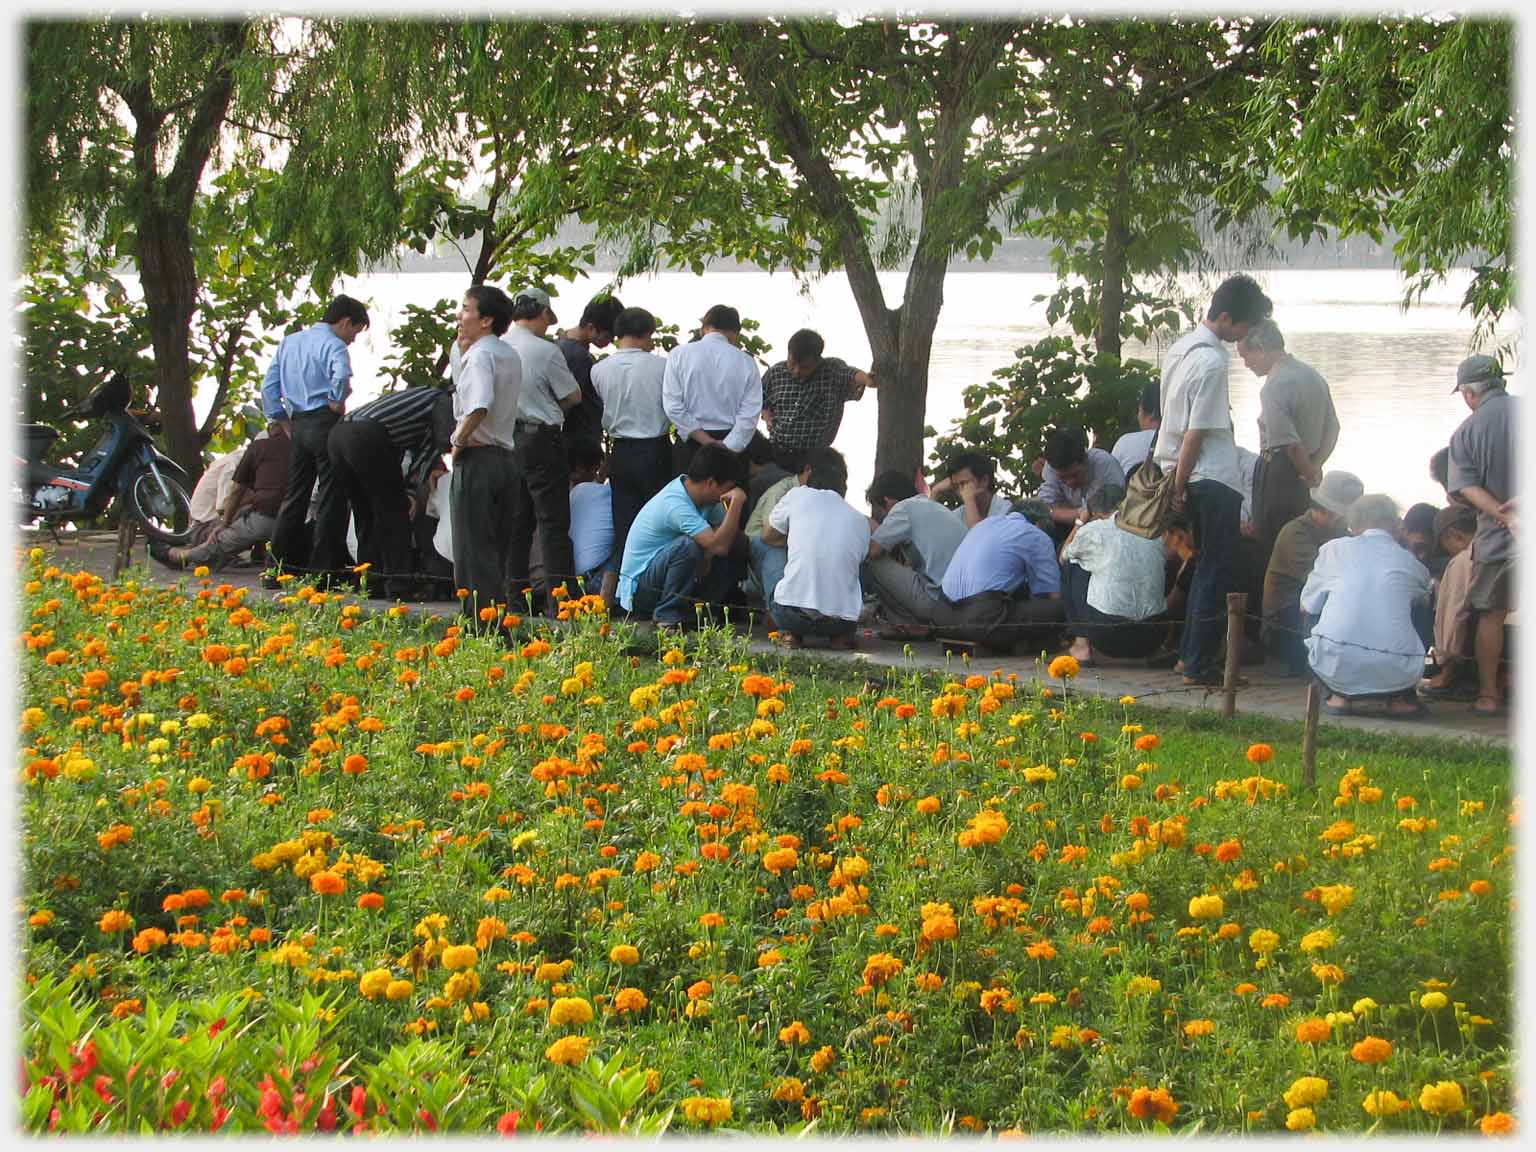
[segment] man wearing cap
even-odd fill
[[[523,372],[515,426],[518,478],[513,491],[509,565],[510,593],[518,602],[529,582],[531,544],[537,527],[548,587],[535,593],[535,608],[542,608],[544,591],[550,593],[563,584],[574,595],[574,557],[570,534],[569,470],[562,430],[565,414],[581,403],[582,391],[558,346],[545,335],[557,319],[546,292],[538,288],[524,288],[513,299],[511,324],[503,338],[518,354]]]
[[[716,304],[702,318],[700,339],[674,349],[668,358],[663,381],[663,407],[678,433],[673,462],[675,471],[683,472],[700,445],[717,441],[736,453],[744,452],[753,435],[763,407],[762,378],[752,357],[739,348],[741,321],[736,308]]]
[[[1472,412],[1451,437],[1447,493],[1477,510],[1477,530],[1471,545],[1472,578],[1467,601],[1478,617],[1474,643],[1479,681],[1475,711],[1497,715],[1503,702],[1498,680],[1503,656],[1505,621],[1514,604],[1514,573],[1515,547],[1508,505],[1516,496],[1515,445],[1518,411],[1515,401],[1507,395],[1502,367],[1491,356],[1473,355],[1458,366],[1456,389]]]
[[[778,463],[794,473],[810,452],[831,446],[839,428],[845,403],[858,400],[874,382],[868,374],[835,357],[824,357],[824,339],[813,330],[803,329],[793,334],[787,344],[787,359],[769,368],[762,378],[763,414]]]
[[[1339,423],[1328,385],[1319,372],[1286,351],[1283,335],[1272,318],[1265,318],[1252,325],[1237,347],[1244,364],[1261,379],[1259,431],[1261,464],[1255,476],[1253,522],[1259,540],[1269,548],[1282,526],[1308,510],[1309,490],[1321,483],[1322,469],[1337,443]]]
[[[1364,492],[1363,483],[1351,473],[1337,471],[1325,474],[1320,485],[1310,493],[1310,508],[1284,525],[1276,537],[1263,580],[1262,612],[1263,618],[1262,643],[1270,653],[1284,658],[1288,675],[1304,677],[1308,666],[1299,606],[1301,593],[1323,544],[1348,534],[1346,519],[1350,507]]]

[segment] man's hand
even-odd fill
[[[1499,523],[1513,534],[1517,533],[1517,499],[1510,499],[1499,506],[1497,519]]]
[[[1251,538],[1256,537],[1256,529],[1251,521],[1247,520],[1243,520],[1240,524],[1240,535]]]
[[[1184,487],[1175,486],[1171,496],[1171,507],[1174,512],[1182,514],[1185,508],[1187,492]]]
[[[1031,463],[1031,470],[1037,478],[1042,478],[1046,462],[1043,456],[1034,459]]]
[[[981,489],[980,483],[974,478],[969,478],[960,482],[955,487],[963,503],[972,503],[979,496]]]
[[[344,402],[338,401],[331,401],[326,404],[328,408],[339,415],[344,413]]]

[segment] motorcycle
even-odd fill
[[[172,546],[188,543],[191,533],[190,496],[191,480],[179,465],[162,453],[144,426],[128,410],[132,394],[128,378],[119,372],[95,388],[79,408],[66,413],[64,418],[100,420],[105,426],[100,439],[76,466],[61,466],[44,460],[60,433],[46,424],[21,424],[18,437],[25,454],[19,491],[19,519],[22,524],[40,521],[54,532],[63,523],[92,520],[104,513],[115,497],[124,513],[135,517],[150,540]]]

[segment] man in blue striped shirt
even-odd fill
[[[365,306],[355,299],[341,294],[330,303],[320,322],[283,339],[262,384],[263,411],[270,421],[288,422],[292,449],[288,482],[270,547],[273,559],[287,568],[323,573],[338,572],[346,566],[345,542],[347,518],[346,501],[334,481],[328,455],[328,437],[341,416],[350,390],[351,366],[348,347],[370,323]],[[319,504],[312,540],[306,541],[304,528],[311,492],[319,479]]]

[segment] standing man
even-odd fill
[[[663,406],[679,437],[673,456],[673,472],[684,472],[698,447],[718,440],[733,452],[743,452],[752,438],[763,406],[762,378],[752,357],[738,347],[741,325],[737,309],[716,304],[704,316],[699,340],[675,348],[667,359],[663,385]]]
[[[1238,588],[1237,558],[1243,485],[1229,409],[1228,354],[1223,345],[1241,340],[1252,325],[1268,316],[1272,304],[1252,278],[1241,274],[1225,280],[1215,292],[1205,320],[1168,350],[1160,391],[1162,421],[1154,447],[1154,460],[1164,472],[1173,474],[1173,511],[1189,522],[1197,551],[1181,648],[1181,670],[1187,685],[1221,683],[1221,650],[1226,624],[1226,594]]]
[[[1337,443],[1340,428],[1329,388],[1321,374],[1286,351],[1283,335],[1273,319],[1265,318],[1252,325],[1237,347],[1245,366],[1264,381],[1260,393],[1260,464],[1255,478],[1253,521],[1256,533],[1267,551],[1282,526],[1309,509],[1309,491],[1321,484],[1323,467]]]
[[[461,304],[455,341],[449,352],[454,386],[450,518],[455,586],[468,591],[460,606],[473,628],[481,610],[507,604],[513,492],[519,480],[515,453],[515,430],[522,376],[521,360],[511,346],[501,338],[511,323],[512,303],[501,290],[484,284],[470,287]]]
[[[1144,388],[1138,403],[1137,421],[1138,431],[1126,433],[1117,439],[1110,452],[1121,465],[1127,481],[1137,467],[1144,463],[1153,446],[1161,419],[1159,384],[1151,383]]]
[[[566,413],[563,431],[568,453],[579,442],[601,451],[603,403],[594,388],[592,373],[595,362],[590,350],[594,346],[602,350],[613,342],[616,317],[623,311],[623,304],[614,296],[606,293],[593,297],[585,307],[578,326],[563,331],[556,342],[581,390],[582,402]]]
[[[512,596],[520,601],[529,581],[530,552],[536,527],[539,535],[546,576],[544,590],[535,592],[535,610],[542,608],[545,596],[564,584],[572,595],[580,595],[574,586],[575,569],[570,533],[569,470],[562,430],[566,412],[581,404],[582,391],[556,344],[544,336],[557,319],[548,296],[541,288],[521,289],[511,304],[513,322],[503,338],[517,353],[521,362],[522,380],[518,403],[516,442],[518,480],[514,488],[509,567]]]
[[[600,404],[602,426],[612,444],[607,467],[611,489],[615,557],[621,560],[629,530],[640,510],[674,476],[669,423],[661,395],[668,361],[651,351],[656,319],[645,308],[625,308],[615,319],[613,331],[618,350],[593,366],[591,380]],[[602,593],[611,608],[616,603],[617,571],[604,573]]]
[[[1089,448],[1081,429],[1053,429],[1046,437],[1041,488],[1034,495],[1052,508],[1053,538],[1062,545],[1075,525],[1086,523],[1089,518],[1087,506],[1090,498],[1109,485],[1124,491],[1125,473],[1118,460],[1110,453],[1098,448]]]
[[[344,294],[331,301],[320,322],[283,339],[262,384],[263,410],[269,422],[288,422],[291,454],[287,486],[272,535],[271,558],[286,567],[330,574],[345,568],[346,502],[333,480],[327,448],[329,434],[343,413],[352,373],[348,347],[370,323],[364,304]],[[304,530],[312,489],[319,480],[318,512],[312,541],[306,543]]]
[[[1499,713],[1503,701],[1499,684],[1506,618],[1515,605],[1513,505],[1517,490],[1515,437],[1520,413],[1514,400],[1507,395],[1502,367],[1491,356],[1473,355],[1458,366],[1456,387],[1472,413],[1452,435],[1449,447],[1448,493],[1477,510],[1477,529],[1471,545],[1472,578],[1466,602],[1478,616],[1474,642],[1479,692],[1473,709],[1488,716]]]
[[[839,429],[845,402],[860,400],[866,388],[875,384],[866,372],[852,368],[839,358],[823,357],[824,339],[813,330],[803,329],[793,334],[787,344],[787,359],[769,368],[762,378],[763,414],[778,463],[790,472],[797,472],[808,453],[831,445]]]
[[[348,414],[332,428],[328,443],[330,463],[336,482],[350,507],[358,538],[358,564],[368,563],[382,578],[382,589],[385,599],[409,599],[417,589],[412,564],[411,494],[423,489],[430,469],[449,449],[455,423],[452,389],[428,385],[387,393]],[[403,466],[408,455],[410,461],[408,473]]]

